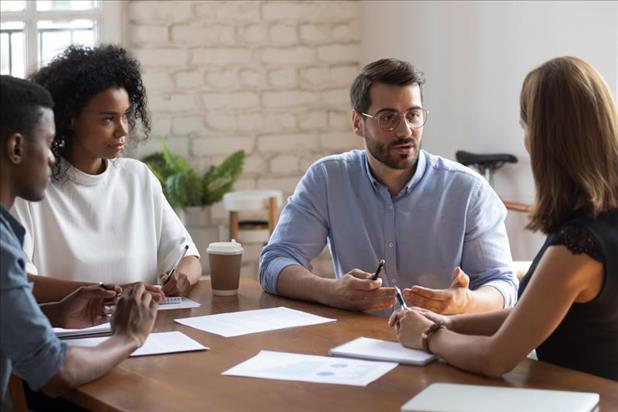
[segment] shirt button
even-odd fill
[[[392,248],[394,245],[394,243],[393,242],[389,242],[388,245],[388,247]]]

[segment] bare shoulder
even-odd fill
[[[577,293],[576,302],[585,302],[595,297],[600,291],[603,278],[603,264],[584,253],[574,253],[563,245],[556,245],[548,247],[537,267],[534,276],[538,282],[543,281],[553,282],[558,287],[562,287]]]

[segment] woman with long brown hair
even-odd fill
[[[520,98],[520,122],[525,135],[525,144],[530,156],[536,191],[536,203],[527,228],[544,232],[548,237],[520,285],[518,304],[513,308],[490,313],[447,317],[420,309],[401,310],[393,314],[389,322],[396,330],[399,339],[405,346],[424,349],[434,353],[456,367],[495,377],[509,371],[534,348],[540,360],[618,381],[618,111],[608,86],[598,71],[580,59],[572,57],[562,57],[550,60],[527,75],[524,81]]]

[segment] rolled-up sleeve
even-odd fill
[[[297,186],[294,193],[283,210],[277,226],[268,244],[263,250],[260,257],[260,264],[259,277],[262,288],[269,293],[277,294],[277,283],[280,272],[286,267],[292,265],[300,265],[312,271],[311,260],[319,255],[326,244],[328,229],[325,170],[319,162],[310,167]]]
[[[466,219],[466,231],[463,248],[462,263],[462,268],[470,277],[470,289],[477,289],[482,286],[491,286],[498,290],[504,298],[504,307],[511,307],[516,303],[518,282],[510,265],[512,261],[509,243],[504,222],[506,215],[506,210],[502,202],[494,191],[483,181],[479,181],[469,207]]]
[[[1,248],[0,261],[2,267],[0,289],[0,351],[2,355],[22,378],[27,381],[32,390],[40,390],[59,370],[64,361],[67,345],[59,340],[55,335],[49,322],[40,309],[31,292],[31,287],[27,280],[24,270],[24,260],[17,255],[21,250],[11,250],[11,246],[4,243]],[[3,244],[7,239],[2,239]]]

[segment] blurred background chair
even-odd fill
[[[281,191],[277,190],[245,190],[241,191],[230,192],[224,195],[223,200],[224,208],[229,211],[229,233],[230,239],[234,239],[241,243],[267,243],[278,221],[280,208],[282,203],[283,196]],[[260,214],[266,214],[267,219],[263,220],[259,218]],[[241,220],[241,213],[247,216]]]

